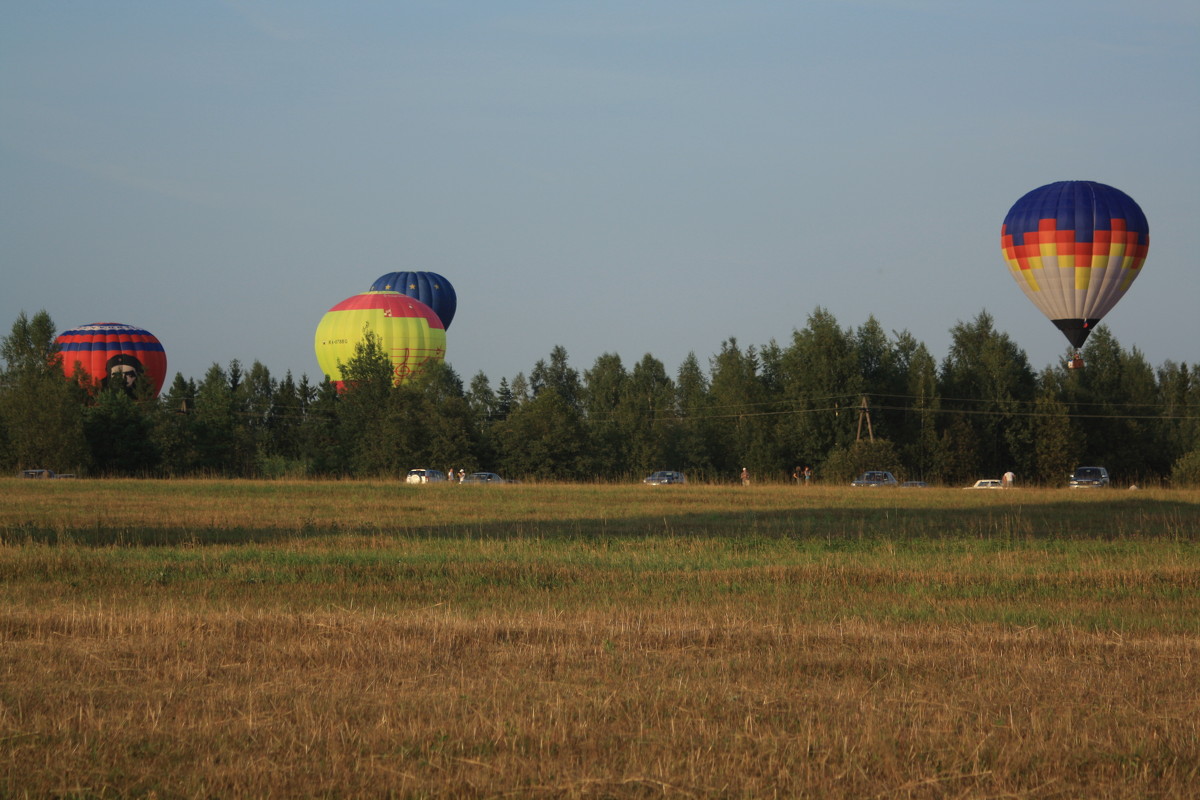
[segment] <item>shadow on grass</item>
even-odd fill
[[[679,538],[732,540],[742,542],[788,540],[822,542],[826,548],[857,547],[869,542],[929,539],[1040,540],[1069,540],[1166,539],[1200,544],[1200,505],[1175,500],[1131,498],[1097,504],[1064,502],[961,508],[906,508],[821,506],[789,511],[758,511],[692,512],[616,519],[588,516],[512,521],[484,521],[467,524],[378,526],[304,525],[293,527],[164,527],[96,526],[91,528],[53,529],[24,524],[0,529],[0,545],[35,544],[98,547],[197,547],[255,545],[346,537],[401,540],[412,539],[450,539],[512,541],[587,541]]]

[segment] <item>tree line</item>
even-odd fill
[[[212,365],[198,382],[178,374],[157,399],[143,378],[129,391],[120,385],[95,391],[81,373],[67,379],[58,364],[55,325],[46,312],[20,315],[0,344],[0,465],[9,470],[44,468],[92,476],[398,477],[415,467],[495,471],[508,477],[537,480],[633,480],[657,469],[683,470],[691,480],[731,481],[745,468],[755,480],[787,482],[798,468],[811,467],[817,482],[842,483],[865,469],[888,469],[900,478],[954,486],[1013,470],[1023,484],[1062,485],[1075,465],[1106,465],[1116,485],[1200,485],[1200,379],[1195,366],[1170,362],[1153,368],[1136,348],[1124,349],[1104,326],[1093,332],[1084,350],[1085,370],[1054,366],[1035,373],[1025,354],[985,311],[951,328],[952,344],[940,364],[908,331],[888,334],[873,317],[855,329],[843,328],[827,310],[817,307],[787,343],[744,346],[730,337],[704,365],[691,353],[672,376],[651,353],[629,367],[616,354],[604,354],[580,373],[559,345],[529,370],[495,383],[481,371],[465,383],[448,364],[439,364],[397,387],[379,340],[368,336],[344,368],[344,388],[287,374],[277,379],[263,363]]]

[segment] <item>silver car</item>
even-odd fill
[[[893,474],[887,471],[880,471],[876,470],[866,472],[850,483],[853,487],[897,487],[899,484]]]
[[[509,482],[498,474],[490,472],[476,472],[468,475],[461,481],[464,483],[495,483],[500,484]]]

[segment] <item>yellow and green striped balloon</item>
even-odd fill
[[[370,291],[349,298],[331,308],[323,317],[317,327],[314,344],[317,361],[324,374],[341,387],[343,380],[341,365],[349,362],[368,330],[377,336],[392,363],[394,379],[397,385],[419,374],[430,363],[443,361],[446,347],[445,329],[437,314],[425,303],[394,291]]]

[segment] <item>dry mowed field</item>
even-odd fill
[[[179,797],[1183,798],[1200,796],[1200,492],[873,490],[771,486],[406,486],[391,482],[37,481],[0,480],[0,797]]]

